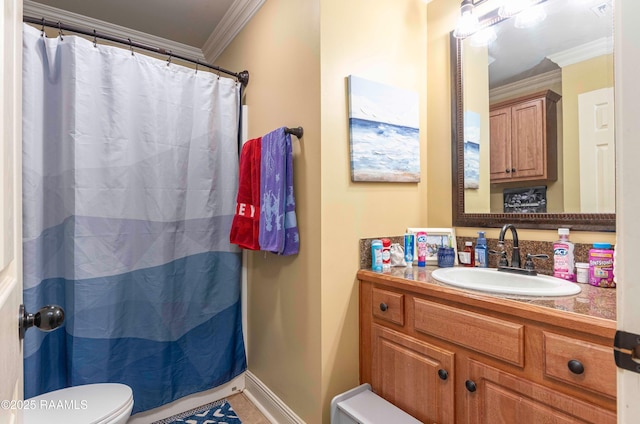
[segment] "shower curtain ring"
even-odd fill
[[[63,41],[63,34],[61,26],[61,22],[59,21],[58,20],[59,36],[61,41]]]
[[[129,37],[128,39],[130,46],[131,55],[134,56],[134,52],[131,39]]]
[[[97,48],[97,36],[95,28],[93,31],[94,35],[94,41],[93,39],[94,48]]]
[[[171,63],[172,57],[172,51],[170,50],[168,54],[169,54],[169,56],[167,61],[167,65],[168,67]]]
[[[43,17],[41,21],[42,22],[41,33],[41,37],[44,37],[45,35],[45,18]]]
[[[220,70],[218,67],[217,72],[218,70],[217,75],[219,81],[220,78]]]
[[[196,63],[195,72],[197,75],[199,63],[199,59],[196,59]]]

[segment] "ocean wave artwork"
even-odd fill
[[[418,93],[397,88],[349,75],[349,121],[352,181],[397,182],[420,182],[419,107]]]
[[[479,154],[479,144],[469,141],[464,141],[464,189],[479,189],[479,165],[480,161]]]

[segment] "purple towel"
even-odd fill
[[[286,145],[284,128],[280,128],[263,136],[261,148],[260,213],[260,224],[259,239],[260,249],[264,251],[279,252],[284,248],[284,215],[286,195],[286,160],[285,156]]]
[[[299,234],[295,210],[295,202],[293,184],[293,161],[291,135],[286,134],[286,187],[287,193],[285,209],[285,236],[284,249],[278,253],[285,255],[290,255],[297,254],[299,250]]]
[[[284,255],[298,254],[299,242],[299,237],[295,213],[295,202],[293,192],[293,165],[291,139],[290,135],[285,133],[285,128],[281,127],[262,137],[261,154],[262,154],[260,188],[260,224],[259,239],[260,249]]]

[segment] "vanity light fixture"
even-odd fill
[[[526,0],[503,0],[502,4],[498,11],[498,15],[503,18],[513,17],[529,7],[538,1]]]
[[[465,38],[474,33],[480,28],[480,26],[478,18],[474,12],[474,4],[473,0],[463,0],[461,3],[460,12],[460,16],[458,19],[453,35],[457,38]]]
[[[533,27],[543,21],[547,16],[544,6],[545,5],[541,3],[526,9],[522,11],[515,17],[515,21],[514,26],[521,29]]]

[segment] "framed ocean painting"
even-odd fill
[[[464,129],[464,189],[479,189],[480,162],[480,114],[470,111],[465,111],[464,120],[465,124]]]
[[[348,78],[351,169],[352,182],[420,182],[419,105],[418,93],[382,84],[351,75]]]

